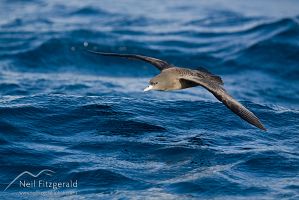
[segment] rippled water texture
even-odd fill
[[[29,1],[1,0],[0,6],[0,199],[52,199],[56,197],[63,199],[195,199],[299,199],[299,131],[299,5],[298,1],[198,1],[66,1],[54,0],[49,1],[33,0]],[[269,131],[263,132],[243,121],[215,99],[211,94],[199,87],[175,92],[141,92],[151,77],[159,73],[155,68],[142,62],[91,55],[85,52],[84,48],[111,52],[134,53],[157,57],[179,66],[194,68],[202,66],[223,77],[226,89],[259,117]],[[51,188],[21,187],[19,181],[35,179],[26,174],[7,187],[16,176],[25,171],[36,174],[44,169],[52,170],[51,174],[42,173],[37,179],[57,181],[77,180],[77,187],[56,189]]]

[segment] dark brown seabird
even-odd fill
[[[257,117],[240,103],[227,93],[227,91],[221,86],[224,84],[222,80],[219,76],[213,74],[203,68],[197,69],[197,70],[179,67],[177,67],[166,62],[155,58],[140,55],[130,54],[124,54],[110,53],[98,52],[90,50],[86,50],[92,53],[104,56],[113,56],[145,61],[153,65],[161,71],[158,75],[152,78],[149,83],[149,86],[144,89],[144,91],[155,90],[166,91],[183,89],[198,86],[202,86],[210,92],[220,101],[233,112],[246,121],[251,124],[261,129],[266,131],[266,129]]]

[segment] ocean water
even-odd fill
[[[223,1],[219,0],[203,1],[156,1],[74,0],[70,1],[52,0],[0,0],[0,199],[218,199],[299,199],[299,20],[299,1]],[[159,73],[155,68],[145,63],[131,60],[96,56],[85,52],[84,48],[112,52],[141,54],[160,58],[176,65],[194,68],[202,66],[222,77],[229,93],[244,104],[258,116],[269,131],[264,132],[241,120],[204,89],[199,87],[173,92],[143,92],[150,78]]]

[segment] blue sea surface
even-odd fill
[[[190,0],[186,1],[90,0],[83,1],[39,0],[0,0],[0,199],[244,199],[299,199],[299,2],[294,0],[230,1],[218,0],[202,1]],[[205,89],[199,87],[173,92],[143,92],[150,78],[160,72],[150,65],[139,61],[97,56],[86,52],[86,48],[106,52],[133,53],[156,57],[178,66],[193,68],[201,66],[221,76],[228,92],[258,116],[268,130],[262,131],[245,122],[229,110]],[[38,183],[49,181],[53,186]],[[76,184],[65,186],[71,182]]]

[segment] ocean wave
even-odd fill
[[[116,30],[110,39],[107,32],[79,29],[67,32],[65,36],[48,39],[38,45],[35,41],[38,36],[32,36],[26,43],[22,42],[16,42],[22,38],[7,43],[2,52],[2,57],[13,58],[16,65],[25,67],[47,70],[56,70],[61,67],[81,70],[81,69],[94,71],[97,67],[98,63],[109,65],[115,65],[118,63],[115,59],[99,58],[92,56],[88,56],[84,51],[83,42],[91,41],[88,48],[97,49],[102,51],[130,53],[144,52],[142,54],[159,57],[173,63],[180,65],[194,65],[194,61],[198,61],[198,65],[205,65],[209,67],[212,62],[218,67],[224,67],[229,65],[233,68],[236,67],[240,70],[254,69],[266,71],[275,74],[279,74],[283,78],[291,78],[296,80],[297,68],[296,56],[299,48],[296,42],[297,33],[299,29],[298,23],[291,18],[287,18],[269,23],[260,24],[249,29],[226,34],[221,32],[213,36],[213,32],[202,33],[190,32],[186,32],[170,33],[179,37],[171,39],[172,38],[159,39],[150,41],[147,47],[139,41],[138,36],[143,37],[144,32],[133,32],[124,30],[120,32]],[[236,48],[235,38],[234,34],[244,39],[249,39],[250,42],[245,45],[241,44]],[[112,38],[124,33],[128,34],[129,39],[118,43],[118,39],[113,41]],[[98,40],[98,38],[107,38],[104,43],[92,42]],[[121,62],[125,65],[131,65],[136,66],[136,62]],[[280,74],[281,66],[288,66],[287,70]],[[208,35],[210,40],[215,42],[202,42]],[[194,42],[190,39],[186,41],[186,34],[191,34],[189,38],[194,38]],[[132,41],[131,37],[136,37],[136,42]],[[233,39],[233,40],[223,44],[223,41]],[[175,58],[180,54],[180,59]],[[101,71],[109,70],[108,67]],[[219,37],[223,39],[214,40]],[[88,67],[82,67],[83,64]],[[24,50],[16,50],[20,48]],[[74,36],[76,40],[72,39]]]
[[[67,196],[57,191],[59,198],[121,198],[194,199],[271,198],[276,199],[297,197],[298,189],[298,93],[299,18],[298,8],[293,1],[276,2],[269,5],[263,1],[252,4],[237,2],[208,1],[199,3],[195,1],[160,2],[156,1],[131,1],[122,2],[70,1],[66,3],[58,0],[48,1],[0,1],[0,135],[1,187],[6,188],[8,183],[22,171],[27,170],[34,173],[47,168],[56,172],[52,177],[41,177],[47,180],[78,180],[78,188],[64,191],[75,191],[76,195]],[[87,49],[99,51],[141,54],[158,58],[178,66],[195,68],[202,66],[223,78],[225,89],[235,98],[259,117],[268,131],[262,132],[239,118],[202,87],[170,92],[141,92],[151,78],[160,72],[148,64],[136,61],[97,56],[84,51]],[[32,191],[13,183],[11,188],[3,193],[4,198],[18,199],[19,192]],[[30,195],[30,199],[41,198]]]
[[[70,15],[79,16],[77,15],[81,16],[81,15],[85,16],[88,15],[86,16],[102,15],[109,15],[109,12],[107,12],[103,10],[98,8],[90,7],[87,6],[87,7],[80,8],[70,13]]]

